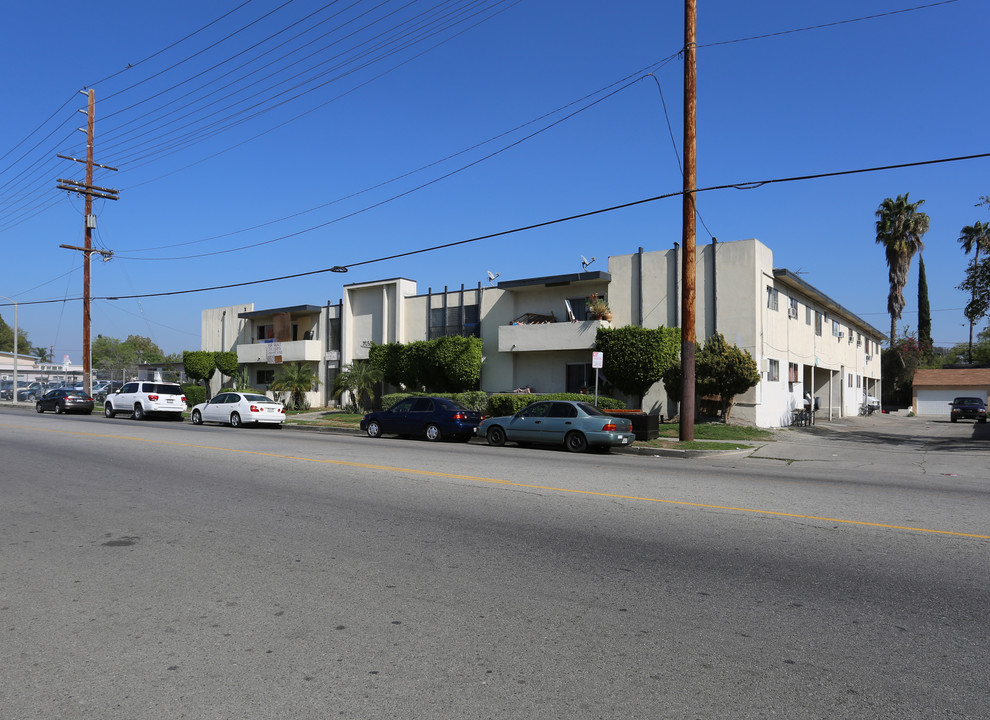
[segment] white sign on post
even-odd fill
[[[597,407],[598,399],[598,391],[599,369],[603,367],[603,352],[596,351],[592,353],[592,366],[595,370],[595,404]]]

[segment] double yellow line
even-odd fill
[[[51,429],[40,429],[43,432],[149,443],[206,450],[211,450],[306,462],[318,463],[415,475],[463,480],[474,482],[519,488],[662,504],[703,509],[711,509],[867,527],[988,540],[990,535],[896,525],[782,512],[778,511],[709,504],[630,495],[529,484],[500,479],[454,473],[379,465],[340,460],[311,458],[267,452],[226,448],[161,440]],[[5,428],[39,431],[39,429],[13,425],[0,425]]]

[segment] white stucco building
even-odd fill
[[[482,390],[496,392],[530,386],[535,392],[576,392],[595,383],[590,359],[599,325],[680,326],[681,249],[675,248],[609,257],[608,270],[501,281],[495,285],[421,292],[413,279],[395,278],[343,286],[341,303],[257,310],[250,304],[203,311],[202,349],[235,350],[258,387],[270,383],[279,362],[304,361],[317,365],[322,386],[309,397],[312,405],[328,405],[334,377],[339,368],[366,357],[371,344],[424,340],[451,334],[477,335],[483,342]],[[833,417],[856,414],[866,395],[880,396],[880,345],[885,335],[792,272],[774,267],[771,249],[755,239],[698,246],[696,258],[696,328],[699,346],[716,331],[754,356],[762,373],[759,385],[736,399],[731,418],[762,427],[789,425],[806,392],[821,399],[820,413]],[[670,416],[676,406],[658,383],[644,399],[645,410]],[[606,295],[613,314],[611,321],[589,319],[584,304],[590,294]]]

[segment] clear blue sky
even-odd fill
[[[94,184],[120,189],[120,201],[97,201],[95,246],[115,251],[112,262],[93,262],[93,297],[187,290],[349,265],[679,191],[680,173],[654,74],[660,84],[679,150],[681,137],[683,12],[681,3],[500,0],[399,3],[243,0],[81,3],[57,0],[5,7],[4,99],[0,125],[0,243],[4,258],[0,294],[16,299],[31,342],[81,361],[81,254],[58,245],[82,245],[83,201],[55,188],[57,177],[83,179],[82,165],[56,159],[56,153],[84,157],[83,87],[96,89],[96,161],[121,169],[99,173]],[[838,0],[828,3],[698,1],[698,185],[704,187],[990,153],[987,137],[990,2],[963,0],[896,14],[923,3],[910,0]],[[701,194],[698,244],[756,237],[773,249],[774,259],[886,333],[887,267],[875,240],[874,213],[881,200],[908,191],[931,217],[925,257],[936,344],[952,345],[968,338],[959,284],[967,261],[957,242],[960,229],[990,215],[974,204],[990,191],[990,158]],[[150,336],[166,353],[199,348],[201,309],[245,302],[260,308],[338,301],[343,284],[401,276],[417,281],[420,292],[487,282],[487,270],[509,279],[578,271],[582,254],[599,258],[593,268],[607,270],[607,256],[672,247],[682,233],[679,197],[412,257],[358,265],[348,272],[176,296],[93,302],[92,334]],[[914,260],[901,327],[917,328],[917,264]]]

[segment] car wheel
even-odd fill
[[[105,403],[104,407],[104,411],[105,417],[110,419],[114,418],[116,413],[114,411],[111,403]]]
[[[585,452],[588,446],[587,441],[584,435],[577,431],[571,431],[565,438],[565,444],[568,450],[568,451],[578,453]]]
[[[229,423],[232,428],[240,428],[242,425],[241,418],[238,413],[235,412],[230,415]]]
[[[378,438],[382,436],[382,430],[380,425],[377,420],[373,420],[368,423],[366,430],[369,437],[374,438]]]
[[[442,434],[439,428],[436,424],[430,423],[426,428],[425,432],[425,436],[428,441],[438,441],[442,439]]]
[[[36,403],[36,412],[38,413],[42,413],[44,412],[42,406],[40,402]]]
[[[136,404],[134,407],[132,416],[134,420],[141,421],[146,419],[146,414],[144,410],[142,405]]]
[[[950,419],[952,423],[956,423],[958,418],[952,417]]]
[[[504,430],[499,426],[492,426],[487,431],[486,436],[489,445],[499,447],[503,446],[506,441],[506,436]]]
[[[191,416],[191,420],[194,425],[202,425],[203,421],[201,413],[198,410],[193,412]]]
[[[62,405],[58,403],[56,403],[54,409],[55,413],[58,414],[62,414],[64,413],[64,409]]]

